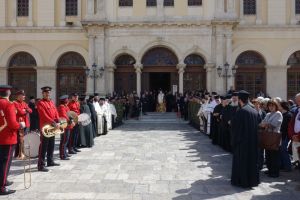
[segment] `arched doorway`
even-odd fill
[[[190,54],[185,58],[184,62],[186,65],[184,76],[184,88],[184,92],[198,90],[205,90],[206,88],[206,70],[204,69],[205,61],[200,55],[194,54]]]
[[[37,66],[36,61],[32,55],[26,52],[19,52],[15,54],[14,54],[10,60],[9,64],[8,73],[8,84],[12,85],[13,89],[12,93],[14,94],[17,90],[23,89],[25,92],[28,100],[30,96],[36,97],[37,85],[37,75],[35,67]],[[14,95],[12,95],[12,99],[14,99]]]
[[[166,91],[172,91],[173,86],[176,86],[178,89],[178,71],[175,66],[179,63],[176,55],[170,50],[166,48],[162,47],[155,47],[146,52],[142,58],[143,69],[142,76],[142,90],[152,91],[156,91],[159,89]]]
[[[249,92],[252,97],[255,97],[257,93],[261,91],[265,94],[266,94],[266,78],[265,67],[266,63],[264,58],[258,53],[254,51],[245,51],[239,55],[236,61],[237,69],[235,80],[235,86],[236,90],[245,90]]]
[[[85,71],[86,63],[84,59],[79,53],[75,52],[67,52],[60,57],[57,63],[57,98],[58,98],[62,95],[66,94],[70,94],[74,92],[76,92],[80,94],[85,94],[86,90],[86,76]]]
[[[136,83],[137,83],[136,79],[136,75],[134,67],[134,65],[136,62],[134,58],[131,55],[127,54],[122,54],[117,57],[115,61],[116,69],[114,75],[114,91],[120,94],[126,94],[131,93],[136,90]]]
[[[297,51],[290,56],[288,60],[287,65],[290,65],[290,67],[287,72],[287,98],[289,99],[293,99],[298,92],[299,94],[300,88],[300,51]]]

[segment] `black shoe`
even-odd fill
[[[54,166],[60,166],[60,164],[58,163],[53,162],[51,163],[47,163],[48,168],[49,167]]]
[[[13,181],[7,181],[5,185],[5,186],[9,186],[13,184]]]
[[[61,158],[61,160],[71,160],[67,157],[65,158]]]
[[[48,172],[50,170],[44,167],[43,168],[39,168],[38,171],[44,172]]]
[[[16,192],[16,190],[11,190],[7,188],[2,188],[0,192],[0,195],[8,195]]]
[[[67,153],[72,154],[76,154],[78,153],[72,150]]]
[[[66,157],[71,157],[71,155],[69,154],[67,154]]]
[[[264,174],[268,175],[269,173],[268,169],[267,171],[264,171]]]
[[[82,152],[78,149],[74,149],[75,152]]]
[[[269,174],[268,177],[274,178],[278,178],[280,176],[276,174]]]

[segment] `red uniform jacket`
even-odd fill
[[[1,127],[5,124],[4,121],[4,117],[8,125],[0,132],[0,145],[9,145],[16,144],[17,142],[17,133],[19,128],[20,130],[20,124],[17,122],[16,117],[16,109],[13,103],[9,102],[7,99],[1,98],[0,99],[0,127]],[[3,116],[2,117],[2,112],[5,115]]]
[[[39,116],[40,122],[40,128],[41,128],[47,124],[49,124],[58,123],[59,117],[57,110],[53,102],[54,101],[42,99],[37,104],[37,108]]]
[[[68,106],[71,112],[72,111],[74,111],[78,116],[80,113],[80,103],[79,102],[71,101],[68,103]]]
[[[28,128],[30,127],[30,123],[29,114],[33,113],[32,112],[32,109],[29,108],[27,103],[26,102],[14,101],[14,104],[17,111],[17,115],[16,115],[18,123],[19,122],[25,122],[26,127]]]
[[[68,106],[64,104],[60,104],[62,105],[59,105],[57,109],[58,111],[59,117],[61,118],[65,118],[67,121],[68,123],[70,120],[67,114],[70,110]],[[72,127],[70,125],[65,129],[71,129]]]

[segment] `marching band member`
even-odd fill
[[[24,151],[24,137],[28,132],[30,127],[30,123],[29,114],[33,113],[32,112],[32,108],[31,110],[26,102],[24,102],[25,98],[25,94],[24,90],[21,90],[16,92],[16,101],[13,102],[17,111],[16,115],[17,119],[17,121],[21,122],[25,122],[26,127],[24,129],[20,129],[17,136],[18,142],[16,147],[15,156],[16,157],[20,158],[18,159],[23,159],[25,158]]]
[[[79,132],[79,126],[77,123],[73,128],[70,135],[69,139],[68,150],[69,154],[75,154],[78,152],[80,152],[81,151],[77,149],[78,140]],[[71,100],[68,104],[69,109],[74,112],[78,115],[80,115],[80,102],[79,104],[78,99],[79,95],[77,93],[73,93],[71,96]]]
[[[61,127],[57,124],[59,120],[59,116],[56,108],[53,102],[50,97],[50,93],[52,89],[51,87],[47,86],[41,88],[43,97],[37,104],[37,108],[39,116],[40,122],[40,130],[44,126],[48,124],[52,124],[51,125],[56,128],[57,128]],[[45,157],[47,152],[47,165],[48,167],[53,166],[59,166],[59,164],[54,162],[53,160],[53,156],[55,143],[55,137],[48,138],[41,134],[41,138],[39,150],[38,165],[38,171],[46,172],[50,171],[45,167]]]
[[[25,122],[18,122],[16,118],[16,109],[13,103],[9,102],[9,97],[11,93],[11,86],[7,85],[1,85],[0,88],[0,136],[1,134],[0,141],[0,195],[6,195],[11,194],[15,192],[15,190],[11,190],[6,187],[12,184],[12,182],[7,181],[7,178],[11,164],[13,151],[17,142],[17,133],[19,128],[25,128]]]
[[[67,152],[67,147],[70,135],[71,129],[75,126],[75,122],[74,124],[73,119],[69,118],[68,114],[67,114],[70,110],[68,106],[68,100],[69,96],[68,95],[64,95],[59,98],[60,102],[60,104],[57,109],[58,111],[59,117],[64,118],[66,119],[68,123],[68,127],[66,128],[64,133],[62,134],[61,135],[60,145],[59,150],[60,159],[63,160],[69,160]]]

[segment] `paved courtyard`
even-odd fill
[[[300,199],[300,193],[295,190],[300,184],[299,172],[282,173],[280,179],[271,179],[262,174],[262,182],[259,187],[249,191],[230,186],[231,155],[225,152],[221,148],[212,145],[210,139],[185,123],[180,121],[172,114],[152,114],[139,121],[129,121],[122,126],[112,131],[107,135],[96,138],[94,147],[90,149],[82,149],[81,153],[71,157],[71,161],[59,161],[61,166],[52,168],[49,173],[36,172],[36,160],[33,160],[32,185],[28,190],[24,189],[23,180],[23,161],[14,160],[9,178],[16,183],[11,188],[18,190],[15,194],[7,197],[0,197],[0,199],[100,199],[108,200],[113,199],[136,200],[190,200],[213,199],[238,199],[242,200],[251,199],[255,200],[270,199]]]

